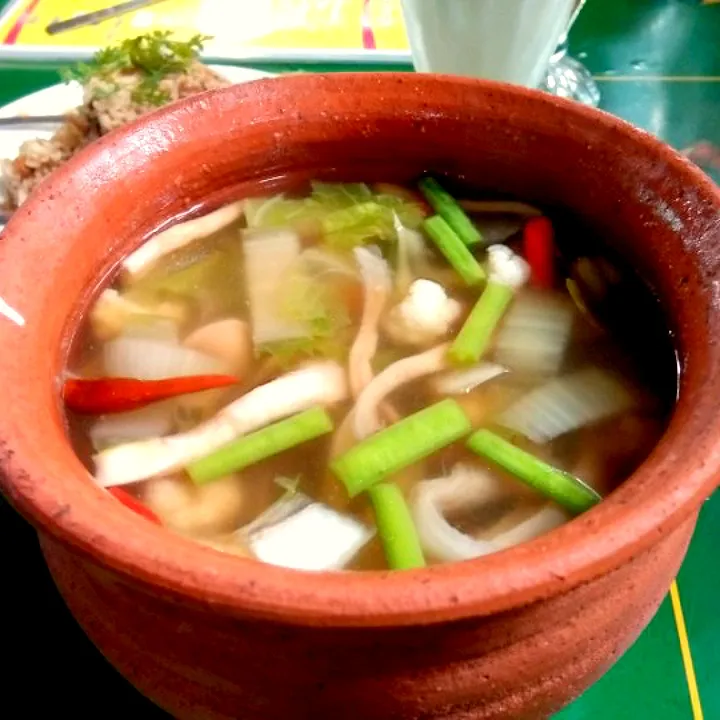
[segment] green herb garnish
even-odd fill
[[[132,101],[146,105],[161,105],[170,100],[170,95],[159,87],[160,81],[171,73],[185,73],[191,64],[199,55],[208,36],[195,35],[186,41],[171,40],[171,31],[156,31],[125,40],[118,45],[105,48],[97,52],[89,63],[81,63],[60,73],[64,81],[76,81],[85,86],[93,79],[104,81],[95,91],[95,98],[105,97],[119,88],[113,77],[116,73],[136,73],[140,79],[136,87],[132,91]]]
[[[292,268],[285,278],[276,300],[278,317],[292,324],[299,324],[305,328],[308,334],[298,337],[264,343],[258,346],[259,354],[272,356],[285,368],[299,357],[312,358],[319,357],[343,360],[346,353],[345,344],[347,340],[345,336],[351,325],[350,319],[346,306],[333,288],[323,285],[312,273],[308,273],[302,264]]]

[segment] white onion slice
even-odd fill
[[[373,536],[375,531],[350,516],[341,514],[321,503],[316,503],[299,493],[283,501],[285,505],[292,504],[292,508],[285,507],[275,510],[285,517],[273,524],[265,524],[247,535],[247,541],[253,554],[260,560],[279,566],[308,571],[341,570]]]
[[[171,404],[165,403],[158,403],[148,407],[129,412],[101,416],[92,425],[89,430],[89,436],[94,450],[98,452],[119,444],[143,440],[150,438],[163,436],[169,434],[173,428],[173,409]]]
[[[573,307],[563,300],[543,294],[531,293],[523,293],[517,297],[504,318],[496,335],[494,349],[494,359],[499,363],[519,372],[554,375],[560,371],[570,339],[573,322]]]
[[[301,246],[299,235],[290,229],[273,228],[247,231],[243,232],[243,245],[245,268],[246,285],[252,325],[253,340],[256,345],[308,336],[308,329],[301,323],[285,319],[278,311],[277,304],[278,295],[288,275],[300,256]]]
[[[516,431],[538,444],[543,444],[567,433],[626,412],[635,405],[636,399],[619,379],[600,368],[590,367],[550,381],[533,390],[508,408],[499,418],[499,422],[506,427]]]
[[[125,377],[143,380],[158,380],[167,378],[222,373],[227,369],[221,361],[190,348],[183,347],[175,342],[147,337],[123,335],[106,343],[103,348],[105,372],[108,377]]]

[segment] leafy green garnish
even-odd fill
[[[185,41],[171,40],[171,31],[153,31],[153,32],[124,40],[120,44],[102,49],[96,53],[89,63],[82,63],[61,72],[64,81],[76,81],[85,86],[93,79],[104,81],[95,91],[95,98],[106,96],[118,89],[118,85],[114,82],[113,75],[117,73],[138,73],[140,80],[132,92],[132,101],[147,105],[161,105],[170,99],[170,95],[159,87],[160,81],[169,74],[186,72],[190,65],[198,56],[209,37],[198,34]]]
[[[311,196],[301,199],[287,198],[281,195],[266,199],[254,199],[246,205],[246,215],[249,227],[297,227],[311,222],[316,223],[326,245],[339,249],[348,249],[373,242],[394,242],[397,237],[394,220],[395,214],[405,227],[416,229],[423,220],[422,206],[394,195],[373,193],[368,186],[362,183],[313,183]]]
[[[346,308],[331,286],[320,281],[300,262],[298,266],[292,269],[283,285],[277,308],[279,317],[294,324],[299,324],[307,329],[307,335],[263,344],[259,347],[260,354],[271,355],[285,367],[299,357],[313,358],[320,357],[341,360],[347,345],[344,335],[350,325],[350,319]]]

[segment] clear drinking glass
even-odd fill
[[[485,78],[532,87],[542,87],[553,93],[575,97],[570,91],[577,87],[570,74],[572,60],[566,53],[567,31],[583,4],[583,0],[402,0],[403,11],[415,69],[420,72],[434,72]]]
[[[550,59],[546,76],[540,88],[555,95],[572,99],[590,106],[597,106],[600,101],[600,93],[597,85],[586,67],[568,54],[568,32],[577,18],[586,0],[578,0],[577,4],[569,23],[567,29],[561,38],[555,51]]]

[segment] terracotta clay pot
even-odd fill
[[[258,82],[196,97],[98,141],[52,177],[12,219],[0,244],[0,296],[25,319],[24,326],[0,317],[0,444],[3,492],[39,532],[49,566],[66,601],[96,645],[143,693],[179,718],[211,720],[305,718],[449,720],[544,717],[574,698],[618,658],[652,617],[682,561],[701,503],[717,484],[720,467],[720,250],[720,194],[688,161],[644,133],[608,115],[530,91],[487,83],[428,76],[370,75],[303,76]],[[403,573],[304,574],[227,556],[165,532],[131,513],[95,485],[67,443],[57,386],[71,335],[95,285],[152,227],[210,196],[255,190],[263,179],[281,176],[407,181],[427,169],[462,176],[473,185],[573,209],[635,264],[660,297],[675,337],[682,371],[678,404],[666,435],[643,466],[602,504],[566,526],[530,543],[480,560]]]

